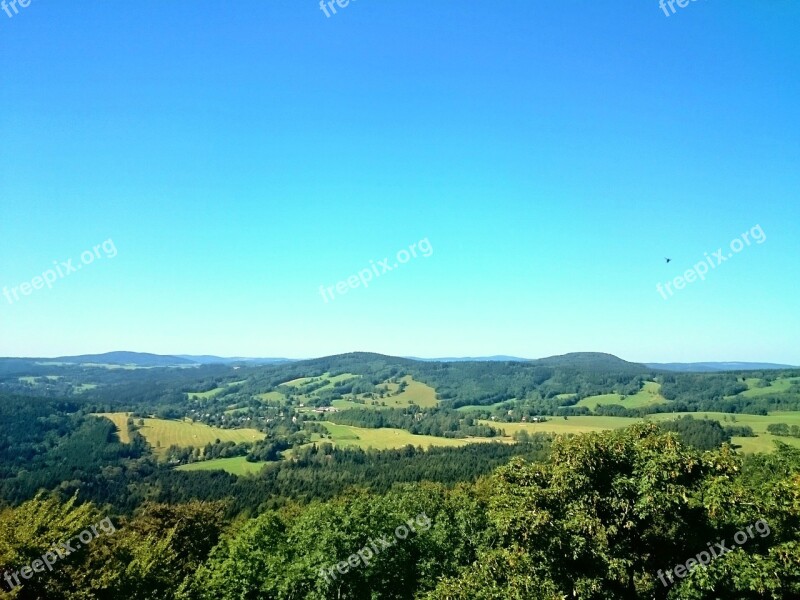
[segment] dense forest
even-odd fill
[[[742,459],[726,447],[708,452],[690,448],[652,424],[556,440],[545,458],[532,462],[519,457],[474,482],[451,487],[436,483],[397,484],[380,493],[353,487],[331,499],[304,504],[290,503],[244,520],[226,520],[226,502],[145,502],[129,516],[109,514],[107,507],[41,495],[0,513],[0,570],[10,574],[4,585],[15,598],[113,599],[124,598],[202,599],[293,598],[561,599],[678,598],[796,598],[800,593],[800,452],[784,446],[774,453]],[[104,530],[89,545],[64,556],[51,572],[36,573],[17,587],[14,574],[41,558],[54,541],[65,539],[107,517],[115,529]]]

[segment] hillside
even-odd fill
[[[157,367],[190,365],[195,364],[193,361],[175,356],[123,351],[114,351],[100,354],[91,354],[72,356],[64,356],[47,359],[36,359],[43,362],[55,362],[79,364],[104,364],[125,366],[129,365],[141,367]]]
[[[575,352],[562,355],[543,358],[533,361],[535,364],[543,366],[582,369],[596,371],[619,371],[641,373],[648,373],[651,369],[643,364],[629,362],[611,354],[596,352]]]

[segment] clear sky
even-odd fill
[[[699,0],[666,16],[656,1],[512,0],[499,2],[356,0],[327,17],[316,0],[35,1],[0,14],[0,351],[4,356],[48,356],[117,350],[250,356],[309,357],[356,350],[425,357],[506,354],[532,358],[574,351],[605,351],[636,361],[750,360],[800,364],[800,2]],[[716,266],[679,290],[673,280],[707,258]],[[749,243],[728,259],[730,242],[747,231]],[[350,288],[346,279],[361,272],[369,287]],[[397,252],[414,244],[417,257]],[[722,247],[724,264],[711,256]]]

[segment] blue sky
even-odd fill
[[[796,290],[800,275],[800,56],[798,3],[700,0],[665,17],[656,0],[456,2],[356,0],[327,18],[314,0],[129,2],[34,0],[11,18],[0,11],[0,288],[0,356],[46,356],[115,350],[232,355],[307,357],[357,350],[428,357],[503,354],[537,357],[573,351],[605,351],[636,361],[753,360],[800,364],[800,313]],[[758,225],[765,236],[665,299],[656,289]],[[424,239],[433,250],[342,294],[335,285],[376,263]],[[37,277],[70,261],[74,271],[45,286]]]

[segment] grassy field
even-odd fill
[[[117,429],[118,437],[122,443],[130,443],[130,437],[128,433],[127,424],[128,413],[94,413],[95,416],[105,417],[113,422]]]
[[[263,393],[257,395],[257,397],[266,402],[271,403],[277,403],[281,404],[286,402],[286,398],[281,392],[275,391]]]
[[[401,379],[407,384],[406,389],[401,393],[376,400],[364,397],[367,406],[374,406],[379,408],[385,406],[391,408],[404,408],[414,404],[424,408],[434,407],[438,405],[435,389],[423,383],[416,381],[410,376],[406,376]],[[399,384],[393,383],[387,383],[386,386],[390,393],[395,394],[399,389]]]
[[[38,377],[32,376],[25,376],[17,378],[19,381],[30,384],[36,384]],[[52,375],[41,376],[50,381],[55,381],[63,377],[62,376]]]
[[[601,395],[597,395],[584,398],[577,403],[576,406],[584,406],[592,410],[600,405],[617,404],[622,405],[625,396],[618,394],[605,394]]]
[[[775,436],[771,434],[765,433],[753,438],[747,437],[733,437],[731,442],[741,446],[740,451],[744,453],[768,453],[775,450],[775,441],[781,442],[796,448],[800,448],[800,439],[796,438]]]
[[[767,387],[756,387],[761,380],[757,378],[749,378],[744,382],[748,385],[749,389],[741,393],[740,396],[751,398],[772,394],[778,394],[787,392],[792,384],[800,382],[800,378],[778,378]]]
[[[319,392],[331,389],[338,383],[344,382],[355,378],[359,378],[360,376],[352,374],[346,373],[335,376],[331,376],[327,373],[323,375],[323,379],[328,379],[329,383],[321,387],[314,392]]]
[[[232,386],[239,385],[245,383],[246,380],[230,382],[226,384],[222,387],[218,387],[214,389],[203,392],[191,392],[187,393],[188,399],[206,399],[214,397],[228,388]]]
[[[138,429],[157,454],[164,452],[171,445],[201,447],[218,439],[222,441],[232,441],[236,443],[257,441],[266,438],[265,433],[252,429],[224,429],[212,427],[201,423],[145,418],[144,426]],[[126,443],[130,441],[127,434],[127,413],[101,413],[97,415],[109,418],[117,427],[122,442]]]
[[[219,387],[203,392],[189,392],[187,395],[189,400],[198,399],[206,399],[214,397],[226,389],[223,387]]]
[[[240,476],[253,474],[257,474],[266,463],[264,462],[248,462],[245,457],[233,457],[208,460],[180,466],[176,467],[176,470],[185,471],[223,470],[234,475]]]
[[[628,408],[634,408],[667,402],[667,401],[660,393],[660,384],[648,381],[644,383],[643,388],[636,395],[625,396],[618,394],[609,394],[587,397],[578,402],[576,406],[585,406],[592,410],[600,405],[611,404],[618,404]]]
[[[766,432],[767,425],[778,423],[785,423],[789,425],[800,425],[800,411],[795,412],[776,412],[766,416],[739,414],[735,416],[736,421],[729,420],[734,416],[724,413],[715,412],[695,413],[665,413],[649,415],[647,420],[657,421],[672,420],[680,416],[689,415],[697,419],[708,418],[719,421],[723,425],[746,425],[752,428],[757,437],[733,437],[732,443],[739,445],[743,453],[768,452],[774,450],[773,441],[780,441],[788,445],[800,448],[800,438],[774,436]],[[506,436],[512,436],[515,432],[523,430],[529,433],[542,432],[569,434],[576,434],[620,428],[642,421],[640,419],[603,416],[577,416],[566,419],[551,417],[549,421],[542,423],[501,423],[484,420],[480,422],[502,430]]]
[[[394,448],[400,448],[406,445],[421,446],[426,449],[435,446],[444,446],[459,447],[472,443],[493,441],[489,438],[450,439],[431,436],[414,435],[404,430],[388,428],[374,429],[335,424],[330,422],[321,422],[326,428],[332,437],[330,441],[339,446],[357,446],[365,449],[371,447],[380,450]]]
[[[74,387],[74,392],[79,393],[80,393],[91,390],[97,388],[97,384],[92,384],[84,383]]]
[[[340,399],[338,400],[334,400],[331,402],[331,406],[340,410],[355,409],[363,409],[367,407],[367,405],[355,402],[348,400]],[[379,409],[383,407],[377,406],[373,407]],[[309,411],[312,409],[308,409]]]
[[[434,407],[438,404],[435,389],[423,383],[416,381],[410,376],[405,376],[402,380],[407,383],[406,389],[398,395],[391,398],[395,406],[407,406],[413,403],[423,408]]]
[[[320,377],[303,377],[285,382],[280,384],[281,386],[294,387],[299,387],[307,384],[313,381],[322,378]]]
[[[800,425],[800,411],[793,411],[791,412],[773,412],[766,416],[745,414],[741,414],[731,415],[726,413],[714,412],[678,413],[659,414],[651,415],[649,418],[656,421],[673,419],[679,416],[689,415],[695,418],[708,418],[716,420],[725,425],[746,425],[751,427],[755,433],[766,433],[767,426],[771,424],[781,423],[785,423],[789,425]],[[733,417],[736,421],[732,421]]]
[[[784,423],[791,425],[800,425],[800,410],[790,412],[774,412],[766,416],[742,414],[732,415],[716,412],[680,413],[651,415],[651,419],[655,421],[672,419],[680,415],[690,415],[696,418],[710,418],[718,421],[723,425],[746,425],[751,427],[758,437],[753,438],[747,437],[733,437],[732,442],[741,446],[741,451],[746,453],[759,452],[768,452],[774,450],[773,441],[779,441],[791,446],[800,448],[800,438],[796,438],[777,436],[767,433],[766,429],[769,424]],[[731,421],[731,417],[735,417],[736,421]]]
[[[504,432],[505,436],[510,436],[519,431],[525,431],[530,434],[541,432],[564,434],[571,434],[595,432],[624,427],[640,421],[634,418],[599,416],[571,416],[566,420],[561,417],[548,417],[548,421],[541,423],[504,423],[487,420],[480,420],[481,424],[489,425]]]

